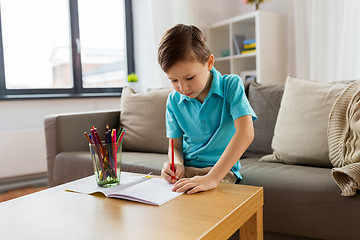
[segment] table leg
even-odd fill
[[[249,220],[240,227],[239,232],[239,239],[242,240],[250,240],[248,239],[255,240],[263,240],[263,208],[261,207],[253,216],[249,218]]]

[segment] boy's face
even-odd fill
[[[166,73],[176,91],[187,96],[191,98],[195,98],[201,102],[203,102],[206,96],[210,89],[211,85],[210,71],[212,68],[214,63],[214,59],[213,55],[210,55],[208,61],[204,64],[197,61],[182,61],[178,62],[169,69]]]

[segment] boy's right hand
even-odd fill
[[[167,181],[171,183],[174,183],[180,179],[184,174],[185,170],[184,165],[180,163],[174,163],[175,173],[171,170],[171,164],[170,162],[166,162],[163,167],[161,172],[161,176]],[[173,177],[175,174],[175,179],[173,179]]]

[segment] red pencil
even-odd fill
[[[170,139],[171,143],[171,153],[172,151],[171,155],[172,153],[171,162],[172,160],[171,165],[171,169],[174,173],[175,174],[174,159],[174,140],[172,139]],[[172,177],[173,181],[175,179],[175,175],[173,175]]]

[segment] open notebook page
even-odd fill
[[[182,193],[172,192],[173,185],[160,178],[153,178],[143,182],[135,185],[128,188],[123,189],[118,192],[114,192],[108,195],[111,197],[119,197],[130,200],[142,202],[149,204],[157,205],[161,205],[166,202],[181,195]]]
[[[173,185],[160,178],[147,178],[142,175],[128,174],[130,173],[123,172],[121,174],[120,185],[114,187],[108,188],[104,188],[97,186],[96,181],[94,176],[88,178],[82,179],[66,189],[70,191],[87,194],[91,194],[97,192],[102,192],[105,196],[124,199],[155,205],[161,205],[170,200],[176,197],[181,195],[181,193],[172,192]]]

